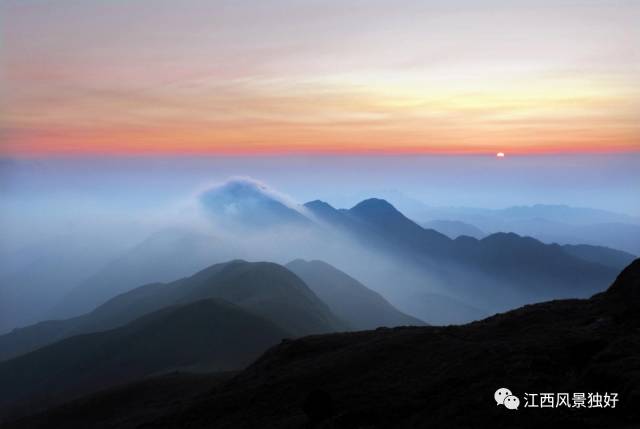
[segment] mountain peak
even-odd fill
[[[333,211],[337,210],[334,207],[327,203],[321,200],[315,200],[307,202],[303,206],[313,211]]]
[[[526,236],[522,236],[512,232],[498,232],[489,235],[482,239],[480,241],[486,244],[490,244],[496,246],[509,246],[519,244],[526,244],[535,246],[539,245],[543,245],[543,243],[531,237]]]
[[[362,201],[349,210],[352,212],[360,213],[367,212],[375,212],[380,214],[385,213],[400,213],[396,208],[384,199],[370,198]]]
[[[310,221],[299,211],[297,205],[291,202],[287,197],[280,194],[258,181],[246,178],[235,178],[205,191],[200,197],[201,204],[209,215],[226,226],[232,226],[255,227],[259,228],[289,224],[308,225]]]
[[[314,200],[304,204],[304,208],[317,219],[326,222],[337,224],[342,224],[345,220],[342,211],[335,208],[329,204],[323,201],[319,200]]]

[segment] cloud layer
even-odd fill
[[[310,153],[495,152],[603,152],[639,150],[640,59],[636,50],[640,9],[636,2],[482,2],[362,2],[246,2],[163,1],[111,2],[65,0],[57,2],[3,2],[1,7],[3,47],[0,80],[5,101],[0,122],[1,152],[6,155],[101,153]]]

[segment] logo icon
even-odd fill
[[[502,405],[508,409],[513,410],[519,409],[520,402],[519,398],[513,395],[511,391],[507,388],[498,388],[494,394],[494,398],[497,404],[498,405]]]

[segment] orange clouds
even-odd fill
[[[333,153],[490,153],[506,147],[510,153],[628,151],[640,150],[640,126],[633,108],[639,96],[616,81],[537,77],[506,82],[484,78],[480,81],[434,81],[405,74],[402,79],[390,80],[386,77],[365,76],[358,82],[344,75],[321,79],[241,79],[222,82],[205,79],[175,83],[136,90],[101,90],[51,85],[15,96],[15,102],[4,112],[5,136],[1,151],[10,155],[70,153],[284,153],[288,152]]]
[[[126,153],[394,153],[398,152],[491,153],[504,149],[510,153],[640,151],[640,87],[637,49],[640,9],[636,4],[611,2],[524,2],[487,5],[472,1],[454,2],[408,1],[401,8],[387,2],[366,3],[328,0],[320,3],[277,0],[266,2],[208,2],[185,0],[181,2],[117,2],[60,0],[56,2],[0,2],[2,53],[0,60],[1,109],[0,114],[0,156],[24,156],[41,154]]]

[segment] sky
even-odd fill
[[[532,204],[558,204],[605,209],[640,217],[640,9],[640,1],[494,0],[477,1],[283,0],[257,1],[166,0],[2,0],[0,6],[0,226],[4,234],[37,235],[64,225],[74,228],[79,218],[105,222],[136,217],[150,223],[170,215],[205,186],[239,175],[261,181],[299,202],[322,199],[338,207],[348,207],[367,197],[379,196],[396,202],[417,200],[430,206],[465,206],[495,208]]]
[[[640,1],[496,1],[393,1],[275,0],[271,1],[147,0],[3,0],[0,7],[0,157],[30,158],[79,156],[307,155],[494,154],[499,151],[512,155],[640,153]]]
[[[602,209],[640,217],[640,154],[590,154],[514,155],[501,159],[491,155],[328,155],[308,154],[304,155],[265,155],[184,156],[55,157],[25,158],[0,162],[0,229],[4,234],[29,232],[37,235],[46,232],[54,219],[59,224],[77,225],[79,219],[99,224],[106,221],[137,219],[153,225],[167,220],[194,201],[203,190],[234,177],[247,177],[261,182],[299,203],[320,199],[340,208],[349,208],[364,199],[374,197],[385,198],[404,211],[417,203],[432,207],[451,206],[494,208],[538,204],[555,204]]]
[[[338,208],[349,208],[368,197],[384,198],[417,222],[425,221],[429,208],[450,206],[496,209],[515,206],[548,204],[601,209],[631,216],[604,216],[633,225],[594,225],[596,242],[627,250],[640,221],[640,0],[0,0],[0,290],[22,293],[25,284],[6,276],[25,275],[26,282],[44,272],[43,283],[50,289],[50,274],[90,271],[163,231],[184,228],[226,235],[202,215],[201,192],[237,177],[258,181],[295,204],[321,199]],[[559,241],[582,243],[586,236],[538,218],[527,232],[504,223],[486,230],[518,231],[543,239],[544,230],[561,229]],[[47,297],[26,287],[25,303]],[[452,210],[432,210],[439,216],[452,216]],[[70,279],[53,281],[60,287],[72,285]]]

